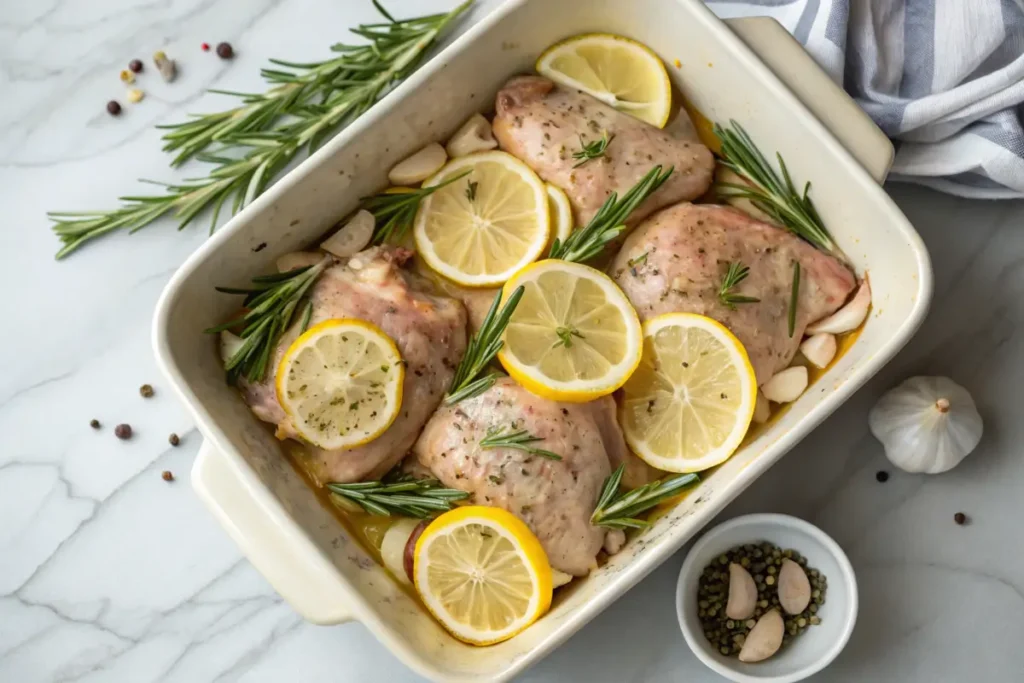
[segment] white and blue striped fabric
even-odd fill
[[[1024,198],[1024,0],[704,0],[721,17],[772,16],[785,26],[837,83],[841,84],[896,143],[897,152],[890,179],[915,182],[957,195],[980,198]]]

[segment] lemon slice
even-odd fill
[[[477,645],[488,645],[508,639],[525,629],[549,609],[552,598],[552,570],[541,544],[525,523],[500,507],[466,506],[442,514],[427,527],[416,542],[414,560],[414,584],[425,606],[450,633],[462,641]]]
[[[322,322],[307,330],[290,345],[278,365],[276,376],[276,389],[278,400],[299,436],[318,447],[331,450],[352,448],[376,439],[390,426],[400,411],[404,377],[404,365],[399,352],[393,341],[375,325],[359,319],[333,319]]]
[[[565,87],[581,90],[615,108],[660,128],[667,123],[671,109],[671,86],[668,74],[660,58],[647,46],[627,38],[610,34],[584,34],[557,43],[546,50],[536,62],[536,71]]]
[[[620,423],[629,446],[639,457],[655,468],[673,472],[695,472],[717,465],[726,460],[742,442],[752,418],[756,400],[757,387],[753,369],[742,343],[721,324],[707,317],[688,313],[669,313],[644,322],[643,360],[624,387],[620,410]]]
[[[520,284],[526,289],[507,326],[499,359],[510,375],[529,391],[548,399],[575,402],[588,401],[613,392],[627,380],[639,363],[642,350],[642,331],[637,315],[624,293],[604,273],[585,265],[558,260],[544,260],[526,267],[506,283],[503,292],[506,299]]]
[[[414,223],[414,237],[418,253],[433,270],[463,286],[480,287],[500,285],[522,267],[538,258],[548,243],[550,224],[547,192],[544,183],[530,168],[514,157],[504,152],[493,151],[468,155],[454,160],[424,183],[424,188],[435,185],[467,172],[466,177],[437,190],[422,201]]]
[[[550,184],[546,184],[551,225],[551,243],[556,239],[562,242],[571,235],[574,225],[573,215],[569,198],[560,188]]]

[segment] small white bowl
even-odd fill
[[[709,530],[693,545],[682,566],[677,584],[676,601],[678,619],[687,644],[702,662],[717,673],[737,683],[796,683],[814,674],[831,663],[847,644],[855,625],[858,609],[858,594],[854,571],[846,555],[834,540],[815,526],[791,516],[775,514],[753,514],[732,519]],[[819,612],[821,624],[810,627],[771,658],[757,663],[742,663],[735,657],[725,657],[705,639],[698,615],[698,580],[704,568],[714,559],[735,546],[766,541],[785,549],[793,549],[807,558],[809,566],[822,572],[828,580],[826,601]]]

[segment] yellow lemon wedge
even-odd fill
[[[391,338],[373,324],[359,319],[331,319],[313,326],[297,338],[289,347],[278,365],[275,384],[278,400],[299,436],[317,447],[332,450],[353,448],[371,441],[381,435],[397,417],[402,401],[404,366],[400,353]]]
[[[423,184],[428,188],[466,173],[466,176],[432,193],[421,201],[414,224],[414,236],[418,254],[430,268],[458,284],[469,287],[499,286],[520,269],[539,257],[549,242],[550,220],[547,191],[543,182],[527,165],[505,152],[492,151],[473,154],[455,159]]]
[[[552,571],[547,557],[539,541],[526,524],[514,515],[500,508],[481,506],[464,506],[441,515],[426,528],[416,543],[414,555],[414,584],[425,606],[451,634],[462,641],[476,645],[488,645],[508,639],[522,631],[548,611],[552,598]]]
[[[643,326],[643,357],[637,370],[624,385],[620,405],[620,423],[629,446],[640,458],[657,469],[673,472],[697,472],[724,462],[742,442],[752,418],[756,400],[757,386],[753,369],[742,343],[721,324],[707,317],[688,313],[669,313],[647,320]]]
[[[607,275],[586,265],[551,259],[529,265],[507,282],[502,295],[507,299],[521,284],[525,291],[507,326],[499,359],[511,377],[530,391],[545,398],[573,402],[585,402],[613,392],[627,380],[639,363],[642,350],[642,331],[637,315],[626,296]]]
[[[546,184],[551,224],[551,244],[556,238],[562,243],[568,238],[574,227],[574,220],[569,198],[563,190],[551,184]],[[545,252],[550,251],[546,248]]]
[[[566,87],[581,90],[600,100],[606,104],[660,128],[667,123],[671,110],[671,85],[667,71],[661,59],[648,47],[625,37],[609,34],[584,34],[564,40],[550,47],[541,55],[536,64],[537,72]]]

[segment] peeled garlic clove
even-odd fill
[[[757,600],[757,588],[751,575],[745,568],[736,563],[729,563],[730,577],[726,614],[730,619],[743,620],[750,618],[755,612]]]
[[[572,581],[573,575],[565,573],[555,569],[552,569],[552,587],[555,588],[566,585]]]
[[[425,180],[441,169],[447,159],[447,155],[443,147],[438,143],[434,142],[429,144],[401,162],[391,169],[388,175],[389,181],[395,185],[406,186],[415,185]]]
[[[777,652],[781,646],[784,634],[785,627],[783,619],[777,610],[773,609],[762,616],[747,635],[738,657],[741,662],[750,663],[763,661]]]
[[[299,268],[312,266],[318,264],[324,257],[322,254],[313,252],[291,252],[283,255],[277,259],[276,264],[277,269],[281,273],[287,272]]]
[[[770,403],[763,393],[759,390],[756,397],[755,406],[753,416],[753,422],[759,424],[763,424],[767,422],[770,417]]]
[[[375,220],[373,214],[366,210],[358,210],[354,216],[320,245],[321,249],[341,258],[349,257],[363,250],[369,243],[372,237],[375,226]]]
[[[785,612],[791,615],[797,615],[803,612],[809,604],[811,599],[811,587],[807,575],[799,564],[790,559],[784,559],[778,577],[778,595],[780,603]]]
[[[226,330],[220,333],[220,354],[222,359],[225,364],[239,351],[244,342],[240,337]]]
[[[871,291],[867,278],[861,284],[853,298],[844,306],[832,315],[809,326],[805,332],[809,335],[814,335],[820,333],[838,334],[854,330],[863,323],[868,313],[871,303]]]
[[[493,149],[497,147],[497,142],[493,136],[491,124],[485,117],[478,113],[470,117],[459,129],[448,142],[446,148],[448,155],[453,158],[464,156],[475,152]]]
[[[778,403],[789,403],[796,400],[808,386],[808,377],[807,368],[803,366],[793,366],[778,373],[761,387],[761,392],[770,401]]]
[[[607,532],[603,545],[604,550],[611,556],[619,552],[625,544],[626,540],[626,536],[624,531],[620,529],[615,529]]]
[[[408,585],[412,585],[406,573],[404,560],[406,548],[409,539],[421,521],[417,519],[403,518],[391,525],[385,533],[381,545],[381,555],[384,565],[399,582]]]
[[[827,333],[818,333],[804,340],[799,347],[801,352],[812,364],[821,369],[823,369],[829,365],[835,356],[837,348],[836,339],[834,335]]]

